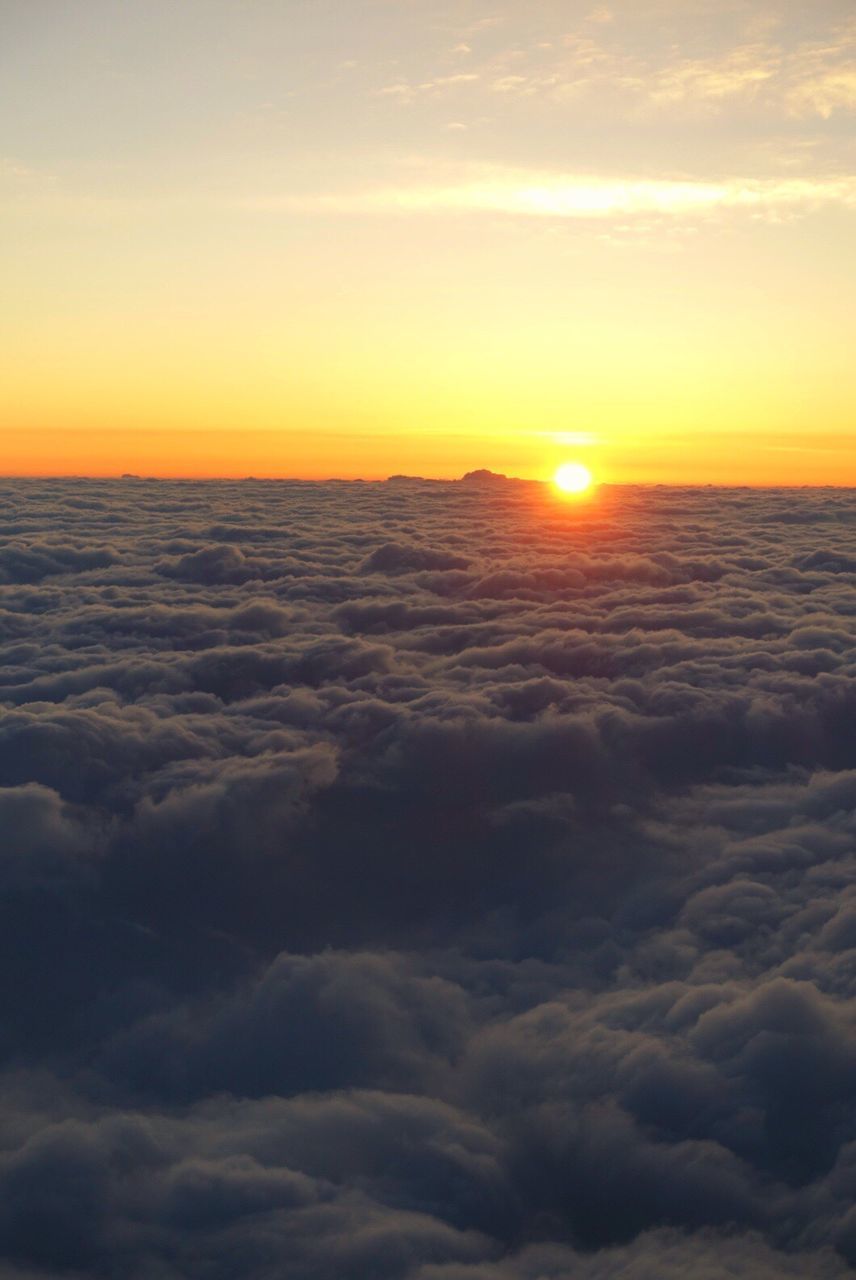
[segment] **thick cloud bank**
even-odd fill
[[[856,492],[604,489],[591,503],[560,503],[538,484],[168,483],[129,481],[0,483],[0,842],[3,1119],[0,1124],[0,1278],[73,1276],[140,1280],[714,1280],[837,1280],[856,1268],[856,670]]]

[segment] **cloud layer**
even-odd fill
[[[856,1263],[856,1026],[851,999],[856,972],[856,684],[854,678],[855,497],[851,491],[605,489],[588,504],[561,503],[534,483],[162,483],[4,481],[0,561],[0,780],[4,1116],[0,1149],[0,1275],[333,1280],[485,1280],[844,1277]]]

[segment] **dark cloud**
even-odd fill
[[[73,1276],[221,1280],[544,1280],[669,1277],[838,1280],[856,1267],[856,867],[855,496],[849,491],[606,489],[588,503],[559,503],[536,484],[492,482],[349,484],[3,481],[0,541],[0,1092],[0,1280]]]
[[[362,563],[361,570],[367,572],[396,573],[429,569],[467,569],[469,562],[466,557],[434,548],[400,544],[389,542],[373,550]]]
[[[102,568],[114,563],[118,557],[111,548],[98,548],[85,545],[70,547],[61,541],[44,541],[34,540],[27,542],[6,541],[0,548],[0,583],[37,583],[49,577],[79,573],[83,571]]]

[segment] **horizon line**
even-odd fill
[[[316,485],[337,484],[370,485],[403,482],[459,485],[466,482],[466,475],[456,477],[422,476],[397,473],[375,478],[338,476],[315,477],[276,475],[221,474],[215,475],[147,475],[128,472],[104,473],[19,472],[15,473],[0,473],[0,483],[8,481],[65,481],[188,484],[256,483]],[[697,481],[604,481],[596,481],[592,493],[604,489],[730,489],[753,490],[833,490],[845,492],[856,490],[856,484],[814,483],[752,483]],[[522,477],[492,473],[490,479],[470,481],[473,486],[489,486],[504,483],[551,486],[551,478]],[[588,495],[580,494],[572,500],[585,501]]]

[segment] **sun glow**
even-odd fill
[[[565,494],[582,494],[589,490],[594,482],[591,471],[581,463],[571,462],[560,465],[553,477],[554,486]]]

